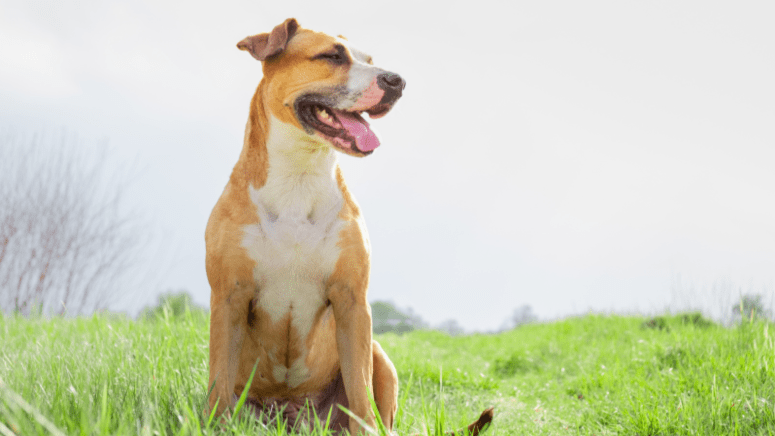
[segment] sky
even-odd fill
[[[409,307],[433,325],[454,318],[468,331],[498,329],[519,306],[529,305],[541,320],[591,312],[651,313],[690,305],[727,315],[737,294],[757,291],[771,300],[775,282],[775,36],[775,2],[662,1],[422,2],[398,0],[377,8],[364,2],[152,1],[46,1],[0,0],[0,127],[25,132],[68,130],[88,146],[107,141],[118,164],[139,168],[127,194],[133,211],[146,219],[155,244],[144,260],[159,278],[114,309],[135,312],[165,289],[187,289],[201,305],[208,305],[209,289],[204,269],[204,227],[240,152],[249,102],[261,77],[261,64],[235,46],[245,36],[268,31],[288,17],[296,17],[302,27],[344,35],[355,46],[373,56],[375,65],[400,73],[408,83],[403,97],[389,115],[372,123],[383,144],[368,158],[338,157],[348,184],[363,209],[373,249],[370,298]]]

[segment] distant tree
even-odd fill
[[[527,305],[522,305],[514,310],[512,314],[504,323],[501,330],[509,330],[524,324],[535,322],[538,318],[533,312],[531,306]]]
[[[130,269],[136,264],[138,250],[143,240],[132,218],[122,210],[123,186],[106,164],[107,156],[104,147],[89,155],[72,136],[53,137],[39,134],[28,139],[0,131],[0,311],[25,314],[36,313],[54,314],[91,312],[105,308],[113,298],[122,294],[122,286],[133,280],[137,272]]]
[[[448,319],[437,326],[436,329],[447,333],[451,336],[455,336],[463,334],[464,330],[457,320],[453,319]]]
[[[382,301],[371,302],[373,331],[377,333],[394,332],[398,334],[414,330],[427,327],[427,325],[419,316],[414,314],[410,309],[403,311],[395,307],[394,303]]]
[[[159,295],[155,306],[147,307],[140,312],[139,319],[154,320],[168,318],[178,319],[185,316],[186,312],[199,316],[203,316],[207,314],[206,309],[193,303],[191,296],[187,291],[183,290],[177,291],[169,291]]]
[[[770,314],[769,310],[765,309],[764,304],[762,301],[762,296],[757,294],[747,294],[740,297],[740,301],[733,306],[732,310],[734,318],[743,321],[752,321],[756,319],[770,319]]]

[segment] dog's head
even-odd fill
[[[384,116],[401,96],[406,82],[397,74],[375,67],[370,56],[351,47],[344,38],[300,28],[295,19],[291,18],[274,28],[271,32],[247,37],[236,46],[248,52],[255,58],[263,62],[265,93],[272,115],[284,122],[296,125],[308,135],[324,141],[342,152],[355,156],[369,155],[380,143],[362,115],[365,111],[372,119]]]

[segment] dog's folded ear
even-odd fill
[[[240,50],[248,51],[255,58],[261,62],[273,56],[280,54],[285,48],[288,42],[300,27],[294,18],[288,18],[281,24],[277,26],[269,33],[265,33],[247,37],[238,43],[237,46]]]

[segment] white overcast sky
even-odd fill
[[[266,31],[291,16],[304,27],[340,34],[408,81],[404,96],[389,116],[371,123],[382,136],[382,146],[365,160],[340,156],[347,181],[364,210],[374,252],[370,297],[409,307],[433,324],[455,317],[466,329],[497,329],[516,307],[528,304],[542,319],[593,311],[659,311],[677,300],[670,289],[681,288],[700,304],[715,304],[720,282],[728,293],[774,290],[775,262],[775,3],[768,1],[540,1],[390,2],[196,1],[48,1],[0,0],[0,127],[29,132],[68,129],[90,144],[106,138],[118,159],[141,168],[131,187],[131,201],[146,218],[168,258],[160,282],[121,308],[132,311],[154,299],[153,292],[184,287],[203,305],[210,300],[204,268],[204,226],[240,152],[249,101],[261,76],[260,64],[234,45],[245,36]]]

